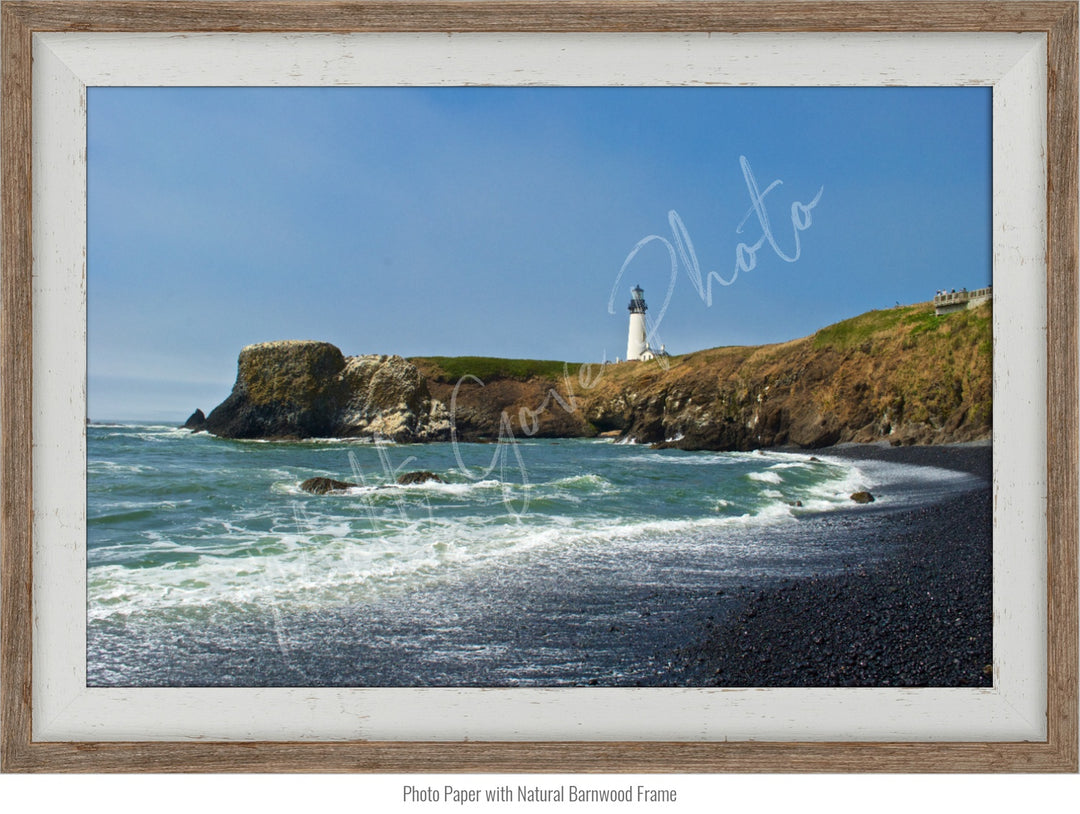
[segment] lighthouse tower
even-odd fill
[[[647,356],[648,350],[646,339],[646,331],[645,314],[647,307],[643,297],[643,290],[639,285],[632,289],[632,298],[628,308],[630,314],[627,353],[627,361],[641,360]]]

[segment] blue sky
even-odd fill
[[[672,279],[668,251],[660,239],[644,244],[618,282],[612,315],[607,307],[623,263],[640,240],[655,234],[675,246],[668,212],[676,210],[693,245],[702,273],[733,277],[739,243],[752,247],[764,236],[740,158],[745,157],[779,253],[767,240],[756,253],[756,265],[704,301],[681,260],[671,300],[655,335],[673,354],[722,345],[785,341],[871,309],[929,300],[937,289],[987,286],[991,276],[991,96],[988,88],[264,88],[89,88],[88,93],[88,288],[89,414],[92,419],[182,420],[198,406],[208,412],[228,395],[235,377],[237,353],[245,344],[278,339],[320,339],[335,343],[345,354],[470,355],[597,361],[625,355],[629,290],[639,283],[656,318]],[[819,201],[795,230],[791,204],[812,202]]]

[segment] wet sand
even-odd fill
[[[741,592],[738,605],[718,622],[687,633],[688,644],[676,650],[673,673],[658,682],[667,685],[749,687],[907,686],[992,686],[992,455],[989,444],[931,447],[839,446],[820,453],[852,460],[880,460],[957,470],[978,476],[985,486],[945,501],[883,516],[875,532],[893,553],[877,563],[830,576],[785,580],[770,589]]]

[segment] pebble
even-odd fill
[[[985,486],[935,504],[882,517],[882,537],[896,540],[895,553],[880,564],[860,566],[842,574],[779,583],[773,590],[749,592],[733,615],[709,628],[702,627],[700,641],[680,651],[681,674],[675,682],[689,686],[841,686],[956,687],[992,685],[992,519],[989,446],[941,448],[895,448],[879,457],[961,469],[984,476]]]

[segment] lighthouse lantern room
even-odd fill
[[[646,339],[646,327],[645,314],[647,306],[643,296],[643,289],[638,285],[632,289],[632,297],[628,309],[630,313],[627,353],[627,361],[641,360],[647,356],[649,348]]]

